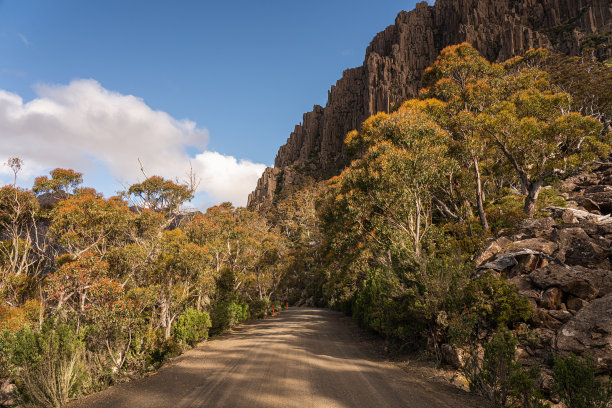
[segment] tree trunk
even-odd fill
[[[480,222],[484,233],[489,233],[489,228],[484,209],[483,201],[483,197],[481,177],[480,173],[477,159],[474,157],[473,159],[474,169],[476,177],[477,196],[476,199]]]
[[[528,215],[531,218],[533,218],[535,211],[535,206],[540,192],[543,184],[543,180],[539,179],[529,184],[528,191],[525,200],[524,209],[524,213]]]

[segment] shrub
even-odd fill
[[[249,308],[251,317],[261,319],[268,315],[271,309],[272,304],[268,298],[264,298],[260,299],[255,299],[249,303]]]
[[[496,407],[511,407],[538,408],[547,406],[541,402],[539,393],[535,386],[535,380],[540,376],[536,366],[526,371],[519,362],[515,362],[515,354],[516,338],[509,332],[504,330],[499,332],[485,345],[482,360],[479,359],[477,353],[473,353],[466,363],[463,369],[471,390],[485,397]]]
[[[399,341],[402,347],[419,343],[424,339],[423,335],[426,331],[428,323],[424,304],[417,284],[403,285],[393,272],[387,271],[381,267],[372,271],[363,288],[356,294],[352,305],[353,317],[361,326],[377,332],[389,340]]]
[[[172,337],[164,339],[161,331],[156,332],[156,339],[155,344],[148,356],[148,365],[152,368],[159,367],[167,359],[180,355],[184,349],[178,341]]]
[[[213,332],[218,333],[228,329],[245,320],[249,317],[248,304],[244,303],[238,303],[234,301],[221,301],[212,309],[212,326]]]
[[[208,329],[212,326],[209,313],[192,308],[188,308],[178,317],[173,327],[173,335],[177,341],[193,345],[199,341],[208,337]]]
[[[602,379],[595,377],[595,365],[593,359],[588,356],[583,360],[570,353],[568,357],[556,356],[554,360],[553,375],[554,384],[553,388],[567,408],[607,408],[612,407],[612,379],[605,383]]]
[[[8,330],[0,330],[0,384],[3,379],[10,378],[12,375],[12,371],[13,367],[11,363],[12,358],[13,354],[14,342],[14,333]]]
[[[488,325],[497,328],[505,328],[510,327],[514,322],[525,321],[532,317],[533,310],[527,299],[519,295],[517,287],[503,278],[496,278],[489,272],[478,279],[471,282],[466,286],[464,294],[465,305],[468,311],[476,313],[481,320]]]
[[[72,326],[63,324],[55,324],[51,322],[46,322],[40,332],[25,328],[16,335],[14,354],[13,359],[15,365],[19,367],[17,380],[18,398],[25,405],[31,405],[43,407],[61,407],[70,399],[79,395],[84,376],[83,358],[84,352],[84,345],[81,338]]]
[[[491,230],[494,233],[502,229],[513,227],[526,217],[526,216],[523,212],[524,197],[515,195],[508,191],[508,195],[502,196],[494,202],[487,206],[486,210]]]

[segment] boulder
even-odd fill
[[[532,239],[527,239],[510,243],[501,252],[502,254],[506,254],[519,252],[527,249],[533,251],[537,253],[542,253],[551,256],[558,248],[557,244],[543,238],[530,238]]]
[[[608,187],[604,190],[590,194],[588,199],[594,203],[602,214],[612,214],[612,189],[608,186],[601,186],[604,187]]]
[[[549,315],[553,317],[555,319],[560,321],[561,322],[566,322],[572,318],[574,316],[569,311],[565,310],[549,310]]]
[[[577,311],[581,309],[589,303],[589,302],[583,299],[573,296],[570,295],[566,303],[568,309],[572,311]]]
[[[557,330],[563,326],[563,322],[559,321],[550,314],[548,310],[540,308],[536,308],[536,313],[532,320],[536,327],[540,328],[544,328],[553,330]]]
[[[594,299],[599,293],[598,289],[588,281],[586,277],[582,274],[566,266],[552,264],[536,270],[529,275],[532,282],[538,287],[542,289],[547,289],[552,287],[556,287],[560,289],[564,292],[586,300]]]
[[[547,254],[529,249],[524,249],[517,252],[508,253],[500,256],[493,260],[483,264],[478,267],[477,270],[491,270],[500,272],[512,269],[508,277],[511,277],[518,274],[531,272],[533,269],[547,265],[549,261],[554,261],[554,259],[547,255]]]
[[[519,222],[517,226],[517,230],[521,231],[526,237],[533,238],[549,238],[555,223],[554,219],[550,217],[546,217],[544,218],[528,218],[523,220]]]
[[[478,267],[488,261],[492,260],[495,255],[501,251],[508,245],[512,243],[507,237],[501,237],[491,242],[476,258],[475,261],[475,265]]]
[[[576,265],[571,268],[577,273],[577,275],[582,277],[591,283],[598,291],[598,296],[602,297],[612,292],[612,269],[592,269],[584,267],[579,265]]]
[[[559,248],[555,255],[559,260],[569,265],[580,265],[597,266],[607,262],[610,254],[610,250],[600,246],[581,228],[576,227],[570,228],[556,229],[553,233],[553,238],[558,244]],[[609,262],[606,264],[609,266]]]
[[[612,293],[595,300],[584,307],[558,331],[555,341],[557,350],[563,353],[567,353],[571,352],[579,355],[586,353],[590,354],[594,359],[597,365],[601,370],[612,371]]]
[[[465,352],[461,349],[452,346],[448,344],[444,344],[441,348],[442,356],[443,360],[448,364],[457,369],[459,369],[463,367],[465,360]]]
[[[562,301],[562,293],[560,289],[556,287],[552,287],[547,289],[546,289],[542,295],[540,302],[540,306],[544,308],[549,309],[555,310],[560,308]]]
[[[547,328],[536,328],[535,331],[536,336],[538,344],[537,343],[538,347],[547,346],[551,346],[553,343],[555,339],[555,331]]]
[[[574,224],[579,223],[571,210],[566,210],[561,213],[561,217],[562,221],[566,224]]]

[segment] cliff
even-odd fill
[[[276,197],[285,195],[314,180],[323,180],[339,173],[347,163],[344,151],[344,139],[347,132],[358,128],[366,118],[379,111],[388,111],[392,104],[416,96],[419,89],[423,71],[432,64],[441,49],[451,44],[469,42],[490,60],[502,61],[536,47],[544,47],[570,55],[578,55],[584,45],[599,45],[597,52],[600,59],[612,56],[612,0],[437,0],[433,7],[422,1],[410,12],[401,11],[396,18],[395,23],[376,35],[366,50],[363,66],[344,71],[343,76],[329,92],[326,107],[315,106],[312,111],[304,114],[302,124],[297,125],[277,154],[274,167],[266,170],[258,182],[256,189],[249,195],[248,208],[258,208],[272,202]]]

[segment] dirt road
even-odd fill
[[[477,399],[453,387],[411,375],[393,364],[381,360],[367,346],[367,342],[361,341],[359,331],[351,320],[339,313],[318,309],[293,308],[274,318],[247,323],[236,329],[232,333],[207,342],[167,364],[156,375],[116,386],[71,404],[71,408],[116,408],[155,407],[166,408],[209,407],[400,407],[428,408],[441,407],[480,407]]]

